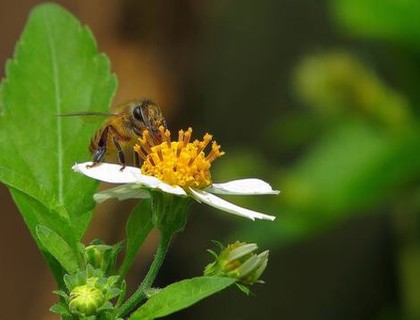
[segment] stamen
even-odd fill
[[[197,149],[195,157],[192,157],[189,162],[188,165],[191,166],[195,160],[199,155],[205,148],[208,144],[211,141],[212,137],[210,134],[206,133],[207,134],[203,137],[203,141],[194,140],[193,144],[195,145]]]
[[[165,135],[164,135],[167,142],[168,147],[171,147],[171,143],[170,132],[171,131],[167,130],[165,131]]]
[[[178,141],[176,157],[179,158],[181,151],[184,146],[184,141],[183,143],[184,137],[184,130],[180,130],[178,133]]]
[[[151,148],[152,147],[155,146],[155,143],[148,130],[147,129],[144,133],[144,137],[147,141],[147,142]]]
[[[187,132],[185,132],[184,136],[184,140],[183,142],[185,147],[190,141],[192,132],[192,128],[188,128]]]
[[[162,151],[163,150],[159,147],[161,146],[156,146],[157,149],[158,147],[157,152],[158,156],[161,162],[162,162],[164,161]]]
[[[203,138],[203,141],[199,142],[200,141],[196,140],[194,142],[195,145],[197,142],[197,156],[203,151],[212,139],[212,135],[206,133]],[[193,160],[191,163],[192,164]]]
[[[212,146],[212,148],[210,152],[206,157],[205,159],[211,163],[212,162],[217,158],[222,156],[223,154],[224,156],[224,152],[220,152],[220,145],[218,145],[216,141],[213,141]]]
[[[143,167],[145,163],[148,163],[146,162],[151,163],[149,164],[153,167],[157,166],[156,165],[156,164],[153,159],[152,157],[148,156],[146,161],[145,160],[142,166]]]
[[[160,135],[162,138],[162,142],[166,142],[169,148],[171,145],[170,132],[162,126],[160,126],[159,129]]]
[[[223,154],[220,150],[220,146],[214,141],[207,157],[204,152],[209,143],[212,141],[212,136],[206,133],[201,141],[197,140],[191,141],[192,129],[178,131],[178,141],[171,141],[169,130],[160,126],[159,131],[161,137],[162,143],[155,145],[148,131],[143,132],[142,138],[139,138],[139,144],[133,148],[144,161],[141,170],[143,174],[154,176],[171,185],[176,185],[185,188],[189,187],[204,188],[211,184],[211,176],[210,172],[211,162]]]
[[[203,138],[203,140],[200,144],[201,146],[201,150],[204,150],[208,144],[209,144],[212,139],[212,135],[211,135],[207,133],[206,133]]]
[[[134,151],[143,159],[144,162],[147,158],[146,154],[144,153],[139,145],[135,145],[134,147]]]
[[[183,142],[184,138],[184,130],[180,129],[182,130],[179,130],[178,135],[178,142],[181,142],[179,143]]]
[[[159,164],[158,157],[155,155],[157,154],[149,154],[149,158],[151,163],[153,166],[157,166],[158,162]]]
[[[146,132],[148,133],[147,129],[143,134],[143,137],[140,139],[139,139],[141,147],[144,149],[147,154],[150,154],[152,151],[150,146],[147,140],[146,136]]]

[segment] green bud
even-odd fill
[[[85,252],[86,262],[90,265],[96,269],[100,269],[106,274],[110,274],[114,273],[115,266],[118,254],[121,250],[121,244],[117,244],[112,246],[111,245],[107,245],[102,242],[98,240],[94,240],[90,245],[85,248]]]
[[[238,279],[242,283],[250,285],[259,282],[263,282],[259,279],[266,267],[268,260],[268,250],[257,255],[255,252],[259,247],[255,244],[249,244],[238,241],[229,245],[225,249],[222,245],[220,254],[210,251],[216,259],[215,261],[207,266],[204,271],[204,275],[209,276],[224,276]]]
[[[76,314],[80,315],[89,316],[97,313],[97,311],[102,305],[105,301],[105,297],[101,290],[90,284],[80,286],[76,287],[70,292],[70,296],[69,309],[72,314]]]
[[[86,269],[71,275],[67,274],[63,277],[66,286],[66,290],[60,290],[53,292],[60,296],[60,303],[53,305],[50,310],[61,315],[65,318],[71,317],[75,319],[84,319],[87,317],[97,319],[115,319],[111,316],[115,313],[115,307],[111,302],[115,299],[119,301],[123,298],[125,291],[125,281],[119,282],[119,275],[105,276],[103,270],[94,268],[89,264]]]

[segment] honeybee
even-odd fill
[[[77,115],[81,116],[98,115],[107,117],[90,141],[89,149],[93,156],[93,163],[91,167],[98,165],[106,156],[111,151],[117,150],[118,158],[123,170],[126,164],[124,152],[122,147],[126,145],[132,146],[136,142],[137,138],[141,136],[144,130],[149,130],[151,136],[157,144],[161,142],[159,127],[167,128],[166,121],[159,107],[152,101],[148,99],[139,99],[117,106],[115,113],[82,112],[63,115],[68,116]],[[139,167],[139,160],[138,155],[134,152],[135,160],[135,164]]]

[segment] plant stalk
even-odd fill
[[[160,269],[164,260],[171,240],[172,234],[168,234],[162,233],[160,241],[153,261],[146,276],[141,284],[129,299],[120,306],[117,311],[117,317],[125,317],[135,309],[146,297],[146,291],[150,289]]]

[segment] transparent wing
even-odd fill
[[[109,117],[113,117],[117,115],[116,113],[96,112],[87,112],[81,111],[79,112],[73,112],[69,113],[57,114],[57,116],[62,117],[76,117],[80,119],[84,122],[96,122],[105,118]]]

